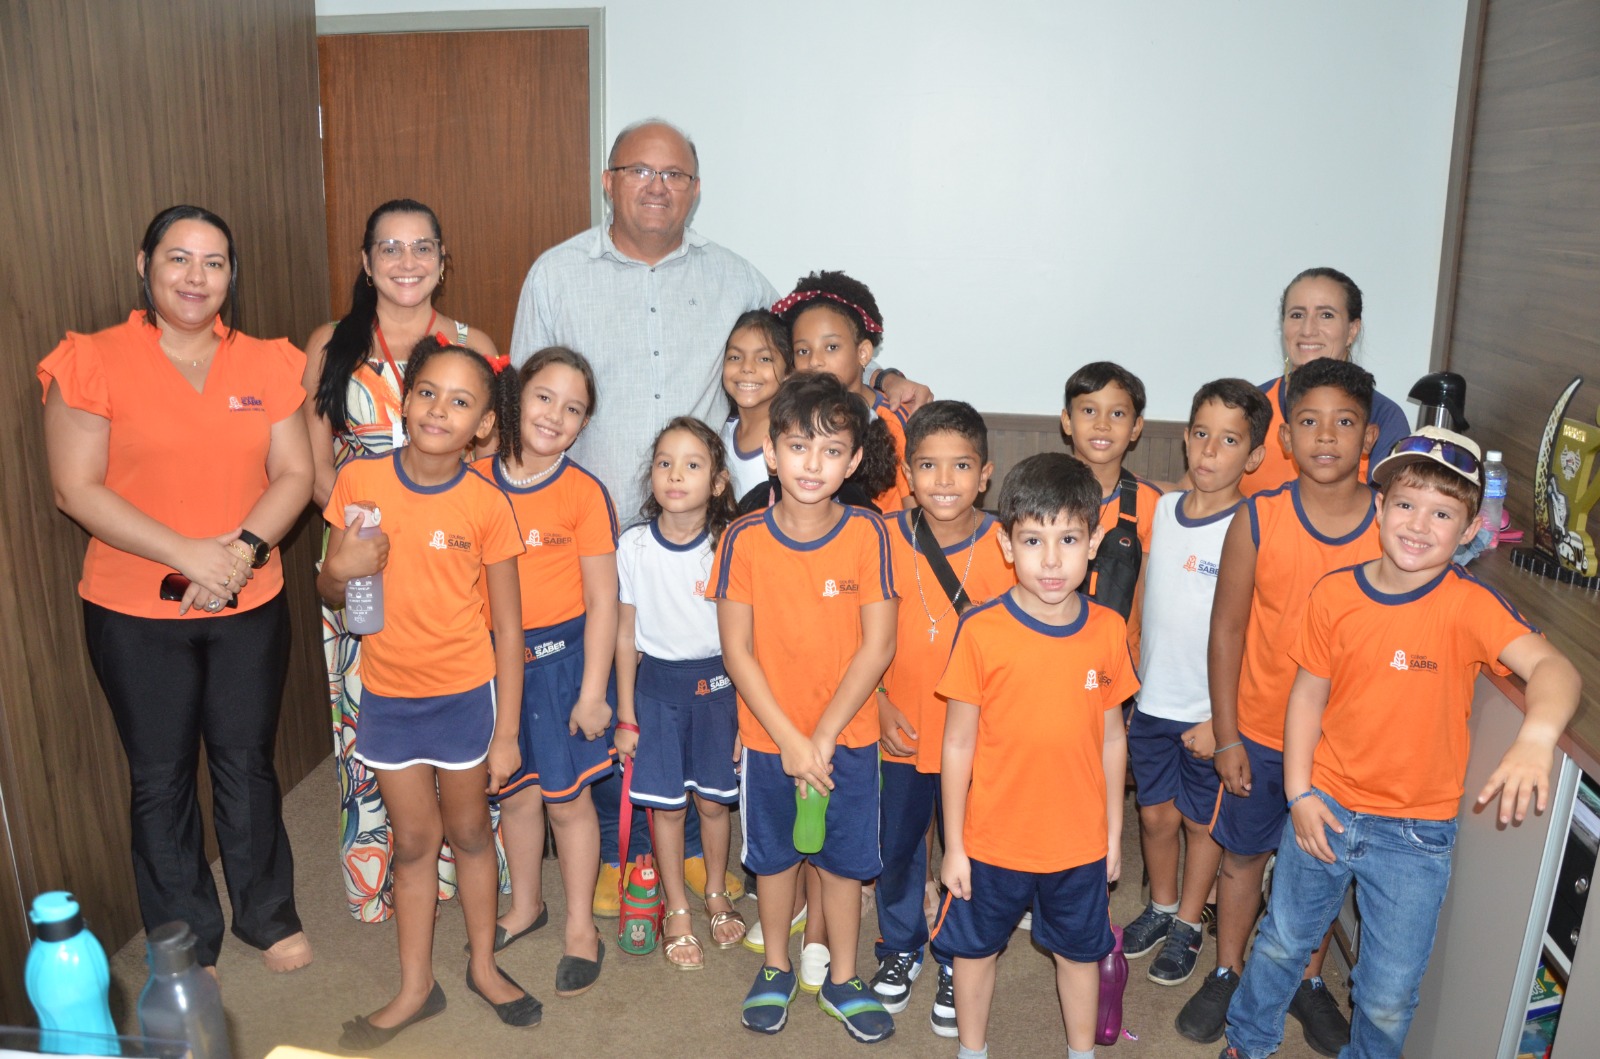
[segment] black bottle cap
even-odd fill
[[[197,964],[195,949],[197,937],[186,922],[176,921],[164,925],[151,932],[147,938],[149,961],[153,974],[175,974],[180,973]]]
[[[38,940],[44,942],[62,942],[74,937],[84,930],[84,921],[81,913],[74,912],[65,919],[35,923],[35,932]]]

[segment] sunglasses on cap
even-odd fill
[[[1411,435],[1396,443],[1389,455],[1393,456],[1404,453],[1428,455],[1438,453],[1445,463],[1466,475],[1475,478],[1479,475],[1480,463],[1479,458],[1466,448],[1455,443],[1423,435]]]

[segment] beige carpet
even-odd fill
[[[748,1032],[738,1022],[740,1004],[761,959],[743,948],[708,952],[706,970],[692,974],[670,971],[661,956],[630,958],[611,945],[599,986],[582,997],[564,1000],[554,996],[553,979],[560,943],[560,929],[546,928],[501,953],[501,967],[546,1003],[542,1026],[519,1031],[502,1026],[485,1003],[465,989],[464,928],[458,905],[451,901],[438,919],[434,965],[450,1003],[444,1015],[406,1031],[381,1051],[385,1059],[445,1056],[485,1057],[542,1056],[704,1057],[819,1056],[860,1048],[803,993],[784,1032],[769,1038]],[[284,812],[296,855],[299,910],[316,950],[316,963],[289,976],[269,975],[255,951],[228,936],[219,966],[236,1059],[256,1059],[281,1043],[335,1052],[342,1021],[383,1005],[399,981],[392,924],[359,925],[346,912],[336,857],[337,784],[330,761],[287,795]],[[989,1044],[994,1058],[1066,1055],[1050,959],[1020,932],[1001,962]],[[1140,1039],[1100,1049],[1101,1056],[1210,1058],[1220,1045],[1196,1045],[1177,1035],[1172,1020],[1200,979],[1175,988],[1160,988],[1144,978],[1148,957],[1134,962],[1125,1000],[1125,1026]],[[932,973],[918,981],[893,1037],[871,1049],[874,1056],[955,1056],[956,1042],[933,1036],[927,1021],[933,994]],[[146,976],[142,936],[112,956],[113,1010],[127,1030],[135,1028],[134,1006]],[[1113,920],[1127,923],[1142,907],[1140,858],[1130,797],[1123,882],[1112,895]],[[554,861],[547,862],[545,885],[554,921],[563,911]],[[1312,1057],[1291,1019],[1281,1057]],[[870,969],[875,922],[863,923],[861,967]],[[1347,996],[1347,984],[1330,959],[1330,982],[1339,998]],[[1214,966],[1214,949],[1208,936],[1199,967]],[[753,921],[754,903],[742,900],[739,911]],[[696,911],[696,933],[706,937],[705,917]]]

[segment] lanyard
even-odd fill
[[[383,334],[380,324],[375,321],[374,328],[376,338],[385,361],[393,374],[393,389],[398,400],[401,396],[403,387],[402,377]],[[406,444],[404,422],[397,409],[396,417],[392,425],[392,444],[395,449]],[[425,335],[432,332],[438,314],[434,310],[424,330]]]

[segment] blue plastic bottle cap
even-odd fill
[[[48,891],[37,896],[29,913],[31,921],[37,924],[60,922],[81,914],[80,906],[71,893],[64,891]]]

